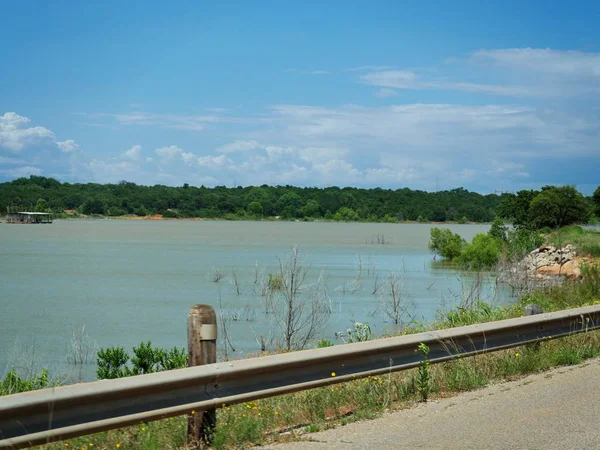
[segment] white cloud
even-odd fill
[[[221,153],[232,153],[249,151],[261,148],[260,144],[256,141],[252,140],[247,141],[245,140],[237,140],[233,142],[222,146],[218,148],[217,147],[217,151]]]
[[[0,174],[13,178],[27,177],[31,175],[38,175],[38,176],[42,174],[42,170],[40,168],[31,166],[24,166],[20,167],[0,170]]]
[[[141,159],[142,155],[142,146],[135,144],[137,145],[134,145],[129,149],[123,153],[123,156],[130,159],[134,161],[138,161]]]
[[[185,152],[180,154],[184,162],[189,165],[196,164],[198,163],[198,159],[197,155],[194,154],[189,152]]]
[[[543,98],[572,97],[600,94],[600,53],[589,53],[577,51],[566,51],[549,49],[513,48],[512,49],[482,50],[473,53],[469,59],[470,66],[463,66],[464,78],[469,80],[451,80],[442,76],[436,78],[413,71],[401,70],[373,69],[360,77],[360,81],[366,84],[389,89],[459,91],[472,93],[519,97],[539,97]],[[460,60],[453,60],[453,65],[460,74]],[[487,83],[488,78],[505,82],[493,84]],[[384,93],[380,89],[375,95]],[[483,81],[472,80],[478,77]]]
[[[518,96],[527,96],[540,95],[540,91],[534,87],[499,85],[465,82],[456,82],[423,78],[419,76],[414,72],[397,70],[391,70],[368,73],[360,77],[361,81],[370,85],[389,88],[412,90],[452,90],[475,93],[499,95]]]
[[[61,141],[57,141],[56,144],[60,150],[61,151],[65,153],[69,153],[77,151],[79,149],[79,145],[73,140],[68,139],[70,140]]]
[[[299,149],[295,152],[302,160],[313,163],[322,163],[335,160],[341,160],[345,158],[348,153],[347,149],[341,148],[315,147],[307,147],[305,148]]]
[[[234,163],[224,155],[220,155],[218,156],[201,156],[197,157],[198,163],[199,166],[210,167],[223,167]]]
[[[162,159],[167,160],[171,160],[178,156],[179,156],[183,153],[182,149],[174,145],[163,147],[155,149],[156,154],[160,156]]]
[[[54,141],[54,134],[49,129],[42,127],[28,127],[31,119],[19,115],[13,112],[7,112],[0,117],[0,147],[13,152],[19,152],[28,147],[38,144],[50,142]]]
[[[518,48],[490,50],[480,50],[473,54],[473,59],[488,59],[501,66],[513,69],[518,69],[540,74],[553,75],[567,78],[578,79],[585,78],[600,79],[600,53],[589,53],[577,51],[565,51],[548,49]]]
[[[18,165],[27,164],[27,162],[21,159],[20,159],[9,157],[0,156],[0,165]]]
[[[373,71],[377,71],[390,70],[394,68],[392,66],[378,65],[380,66],[374,65],[364,65],[362,66],[353,67],[349,68],[343,70],[346,72],[352,72]]]
[[[387,88],[383,88],[378,90],[375,94],[377,97],[384,98],[394,97],[399,95],[397,91],[393,89]]]
[[[210,123],[214,123],[219,121],[219,117],[214,115],[188,115],[166,114],[158,114],[142,112],[134,112],[130,113],[114,114],[108,116],[113,117],[120,125],[141,126],[157,126],[162,128],[166,128],[190,131],[200,131],[204,130],[206,125]],[[107,114],[93,114],[89,116],[97,117],[95,116],[105,117]]]

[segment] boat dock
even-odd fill
[[[7,223],[26,224],[52,224],[52,216],[50,213],[36,212],[29,212],[25,211],[23,212],[18,212],[9,214],[6,221]]]

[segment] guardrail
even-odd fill
[[[112,380],[105,380],[0,397],[0,448],[21,448],[189,413],[193,410],[204,411],[244,402],[412,368],[420,365],[421,357],[417,350],[419,344],[424,342],[430,349],[429,362],[437,363],[464,356],[500,350],[548,339],[552,339],[600,328],[600,305],[494,322],[317,349],[235,361],[216,363],[182,369]],[[216,339],[216,331],[205,324],[196,323],[198,337],[211,340]]]

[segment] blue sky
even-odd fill
[[[69,181],[117,182],[123,179],[144,184],[242,185],[287,184],[306,186],[354,186],[437,190],[461,186],[484,193],[539,187],[546,184],[575,184],[588,195],[600,184],[600,2],[457,2],[397,1],[289,2],[111,1],[37,1],[1,2],[0,27],[0,181],[37,174]]]

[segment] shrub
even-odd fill
[[[544,239],[538,232],[529,230],[524,228],[521,228],[509,231],[507,234],[507,240],[505,247],[506,254],[508,258],[520,258],[539,247],[544,243]]]
[[[452,260],[459,257],[466,243],[463,238],[447,229],[432,228],[430,232],[430,240],[428,246],[433,253],[445,258]]]
[[[111,347],[99,350],[97,356],[97,375],[98,379],[112,379],[173,369],[187,367],[188,363],[187,353],[184,348],[179,349],[175,347],[169,350],[158,348],[153,348],[150,339],[146,343],[142,342],[139,347],[134,347],[133,352],[134,356],[130,358],[130,355],[125,351],[123,347]]]
[[[165,218],[177,218],[178,216],[177,212],[172,210],[165,210],[162,215]]]
[[[133,211],[136,216],[141,216],[141,217],[149,215],[148,214],[148,212],[144,206],[143,205]]]
[[[330,347],[334,345],[329,339],[325,338],[318,340],[317,342],[317,348],[323,348]]]
[[[343,341],[345,343],[362,342],[367,341],[372,339],[373,337],[372,331],[370,327],[367,323],[355,322],[353,328],[348,328],[346,333],[336,333],[336,337],[340,337]]]
[[[127,214],[127,213],[124,209],[117,207],[112,206],[107,209],[106,214],[109,216],[122,216]]]
[[[269,274],[268,277],[268,287],[271,292],[282,291],[284,287],[284,283],[283,276],[279,274]]]
[[[497,215],[493,221],[490,229],[488,233],[491,236],[501,241],[507,241],[507,234],[508,230],[501,219]]]
[[[397,217],[390,214],[387,214],[383,217],[382,222],[387,223],[398,223],[398,219]]]
[[[97,354],[97,379],[112,379],[119,378],[131,375],[131,371],[126,365],[129,360],[129,354],[125,351],[123,347],[111,347],[104,349],[100,349]]]
[[[499,240],[488,234],[479,233],[473,238],[472,242],[466,245],[458,258],[461,265],[467,268],[477,270],[484,269],[488,269],[492,267],[498,262],[500,255],[500,251],[501,245]]]
[[[0,395],[8,395],[45,388],[50,386],[49,373],[47,369],[43,369],[37,374],[29,378],[21,377],[13,367],[6,375],[4,379],[0,381]]]
[[[359,215],[356,211],[351,208],[346,207],[342,207],[335,213],[334,217],[334,221],[357,221],[361,220]]]
[[[460,224],[467,224],[468,222],[468,220],[466,216],[464,216],[460,218],[458,222]]]

